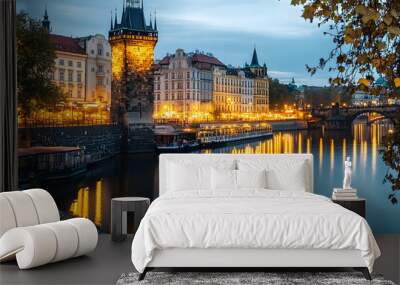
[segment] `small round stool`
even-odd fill
[[[127,212],[134,212],[134,233],[135,233],[150,204],[150,199],[141,197],[123,197],[121,198],[113,198],[111,201],[111,237],[112,241],[122,241],[126,239],[127,235]]]

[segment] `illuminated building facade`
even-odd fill
[[[265,113],[269,112],[269,83],[266,64],[262,66],[259,64],[257,52],[255,48],[254,49],[251,64],[245,66],[244,70],[249,73],[254,77],[254,105],[253,109],[256,114]]]
[[[100,105],[109,109],[111,104],[111,82],[112,78],[111,73],[112,64],[111,59],[111,47],[104,35],[97,34],[78,39],[79,45],[84,48],[87,55],[86,64],[86,101],[92,103],[93,106]]]
[[[269,84],[266,67],[258,64],[257,54],[254,49],[252,64],[241,68],[232,68],[225,65],[212,55],[198,52],[186,54],[182,49],[178,49],[175,54],[167,56],[158,63],[155,71],[154,98],[154,116],[156,120],[191,122],[224,119],[251,119],[260,118],[260,114],[266,116],[269,111]]]
[[[151,84],[151,72],[154,62],[154,49],[158,40],[158,32],[156,18],[153,25],[151,18],[148,26],[144,17],[143,0],[124,0],[122,15],[120,22],[116,13],[114,20],[112,18],[109,34],[109,40],[112,50],[112,70],[113,84],[112,105],[113,119],[117,120],[121,113],[128,112],[130,122],[139,123],[152,122],[152,86],[149,92],[139,92],[147,87],[138,87],[138,86]]]
[[[63,90],[66,95],[67,100],[65,108],[69,110],[65,115],[69,118],[63,118],[63,114],[57,114],[61,116],[53,116],[53,119],[57,118],[61,120],[83,120],[88,119],[102,123],[108,121],[109,117],[109,110],[111,102],[111,48],[107,40],[103,35],[99,35],[76,38],[54,34],[49,34],[50,40],[54,47],[56,55],[55,66],[49,77]],[[46,9],[42,24],[50,33],[51,29],[48,14]]]
[[[55,48],[56,52],[55,68],[49,77],[67,94],[67,102],[78,105],[84,103],[86,98],[86,65],[87,55],[85,51],[74,38],[59,35],[51,34],[50,39]]]
[[[224,118],[238,118],[244,113],[253,113],[254,95],[254,83],[253,76],[240,69],[217,69],[214,73],[214,94],[213,99],[216,111]]]
[[[210,54],[205,54],[200,52],[186,53],[182,49],[178,49],[174,54],[168,55],[157,64],[154,76],[154,94],[155,98],[154,105],[154,118],[158,120],[164,120],[174,119],[188,121],[198,121],[211,120],[214,112],[213,103],[213,70],[218,67],[225,68],[224,64]]]

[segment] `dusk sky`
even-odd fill
[[[256,45],[260,63],[266,63],[269,70],[270,77],[277,78],[281,81],[287,83],[294,77],[297,84],[317,85],[319,86],[328,85],[329,73],[321,72],[312,77],[305,71],[305,64],[315,65],[320,57],[326,56],[332,47],[331,39],[323,35],[323,30],[301,18],[301,8],[290,6],[290,0],[240,0],[145,0],[144,4],[147,22],[150,14],[157,10],[157,18],[159,33],[159,40],[156,50],[156,59],[160,59],[168,53],[172,53],[178,48],[182,48],[186,51],[200,50],[206,52],[210,52],[226,64],[236,66],[243,66],[246,62],[250,62],[253,49]],[[116,8],[119,18],[122,10],[123,0],[17,0],[17,7],[19,11],[24,10],[35,18],[42,18],[46,4],[54,34],[81,36],[100,33],[108,36],[111,12]]]

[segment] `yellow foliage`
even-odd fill
[[[394,82],[396,88],[400,88],[400,78],[396,78],[395,77]]]
[[[359,79],[358,83],[361,85],[363,85],[367,87],[368,87],[370,83],[369,80],[365,79],[366,78],[362,78],[360,79]]]

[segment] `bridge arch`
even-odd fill
[[[395,124],[395,118],[394,120],[395,114],[395,112],[388,112],[386,111],[373,108],[369,109],[363,109],[355,112],[350,115],[348,115],[347,119],[352,125],[354,121],[355,120],[360,116],[364,114],[376,113],[382,116],[386,119],[390,120],[392,124]]]

